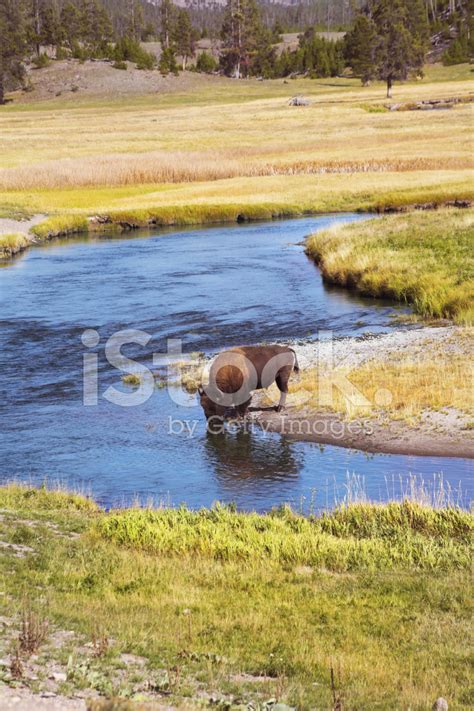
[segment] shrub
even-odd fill
[[[55,58],[57,61],[67,59],[69,55],[69,54],[66,49],[60,46],[59,45],[56,49],[56,54]]]
[[[176,61],[175,54],[171,48],[166,48],[162,53],[159,63],[159,69],[162,74],[165,75],[169,73],[176,75],[178,74],[178,67]]]
[[[143,56],[136,62],[137,69],[142,70],[150,70],[154,69],[156,62],[155,56],[150,53],[143,51]]]
[[[144,50],[138,41],[133,38],[127,37],[121,37],[117,43],[113,51],[113,56],[116,64],[128,61],[135,63],[138,69],[154,69],[157,60],[153,54]],[[123,70],[123,66],[117,67]]]
[[[127,70],[127,63],[123,61],[115,61],[112,66],[113,66],[113,68],[120,70]]]
[[[87,54],[83,46],[78,43],[79,42],[74,42],[72,45],[72,57],[79,60],[83,62],[87,58]]]
[[[462,44],[459,40],[455,40],[449,48],[443,53],[442,57],[442,61],[445,66],[460,64],[469,61],[469,58],[465,49]]]
[[[51,63],[51,59],[49,57],[46,53],[42,53],[37,56],[33,57],[32,64],[38,69],[46,67]]]
[[[210,54],[204,51],[197,59],[196,65],[196,69],[198,72],[211,74],[216,71],[218,67],[218,63],[216,59]]]

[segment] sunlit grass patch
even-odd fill
[[[382,415],[394,419],[414,419],[427,412],[455,410],[467,414],[474,412],[473,386],[474,382],[474,368],[470,356],[438,352],[428,349],[426,356],[416,356],[408,352],[389,355],[385,360],[375,359],[355,368],[345,368],[329,373],[323,367],[304,370],[299,381],[289,384],[295,406],[307,406],[322,410],[333,410],[350,418],[362,415]],[[330,392],[331,401],[327,402],[328,382],[333,382]],[[351,387],[346,387],[344,383],[349,383]]]
[[[261,82],[217,80],[193,90],[161,96],[127,97],[49,102],[5,107],[0,117],[0,205],[8,209],[36,209],[50,213],[80,210],[88,214],[124,209],[172,208],[206,202],[215,208],[223,205],[222,216],[225,220],[225,204],[231,201],[249,208],[256,205],[319,211],[353,209],[430,200],[441,201],[473,194],[466,170],[472,164],[470,147],[472,114],[469,106],[460,106],[449,112],[367,112],[362,106],[383,106],[384,94],[380,83],[364,89],[358,81],[346,78],[314,81],[300,79],[285,86],[282,81]],[[469,66],[452,69],[427,67],[427,81],[406,83],[396,88],[401,100],[469,95]],[[302,109],[287,106],[287,97],[295,91],[308,94],[312,104]]]
[[[90,498],[78,493],[74,493],[59,486],[49,487],[45,486],[39,487],[19,482],[13,482],[0,486],[0,508],[27,511],[60,511],[65,512],[70,511],[86,513],[99,511],[97,504]]]
[[[447,515],[409,503],[390,505],[386,513],[371,515],[372,524],[358,535],[356,522],[359,517],[356,508],[348,515],[340,511],[335,519],[331,513],[321,518],[308,519],[285,508],[266,516],[238,513],[226,507],[218,507],[211,510],[191,511],[185,508],[153,510],[132,509],[112,512],[97,522],[97,531],[106,539],[122,545],[160,555],[196,555],[222,560],[267,560],[286,565],[308,565],[339,571],[366,569],[390,569],[394,567],[464,567],[467,563],[463,546],[458,547],[449,534],[442,544],[438,534],[444,529],[447,534],[452,526],[461,528],[465,537],[470,532],[470,515],[456,510]],[[365,519],[370,513],[370,507],[363,507],[360,517]]]
[[[10,257],[25,249],[28,246],[29,242],[27,238],[24,234],[17,233],[13,234],[0,235],[0,258],[5,258]]]
[[[405,215],[389,216],[374,222],[347,226],[318,233],[308,239],[307,252],[317,263],[327,281],[354,289],[368,296],[390,298],[411,304],[421,315],[452,318],[459,323],[472,323],[472,310],[474,302],[474,210],[441,210],[434,212],[423,212]]]
[[[31,228],[31,231],[40,242],[54,237],[84,232],[88,231],[88,221],[86,217],[81,215],[60,215],[51,217]]]

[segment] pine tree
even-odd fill
[[[62,35],[68,46],[72,50],[74,45],[79,39],[81,35],[81,14],[75,4],[69,1],[62,8],[60,14],[60,26]]]
[[[372,76],[377,76],[387,83],[387,97],[391,98],[393,81],[406,79],[410,71],[422,72],[428,37],[428,27],[423,0],[369,0],[369,4],[364,8],[363,12],[356,20],[353,31],[349,33],[345,45],[345,57],[350,61],[355,72],[361,75],[362,79],[368,80]]]
[[[40,46],[41,24],[41,0],[33,0],[32,4],[33,24],[33,37],[36,53],[38,57],[40,54]]]
[[[160,72],[164,75],[171,73],[178,76],[178,67],[177,65],[174,51],[172,47],[168,47],[163,49],[159,62],[159,68]]]
[[[427,27],[426,18],[420,0],[375,0],[372,12],[372,17],[375,24],[377,34],[375,58],[378,76],[387,83],[387,98],[391,98],[393,82],[397,80],[405,80],[410,70],[422,71],[426,47]]]
[[[160,7],[160,39],[162,50],[170,49],[172,45],[173,29],[175,21],[176,8],[170,0],[162,0]]]
[[[41,11],[41,27],[40,34],[41,44],[45,45],[56,46],[60,45],[63,40],[63,35],[57,8],[55,4],[43,4]]]
[[[142,5],[139,0],[130,0],[130,4],[128,22],[128,34],[137,40],[141,39],[144,23],[144,17]]]
[[[188,12],[184,9],[180,9],[178,10],[174,29],[174,42],[177,54],[181,56],[182,60],[182,66],[183,72],[186,68],[188,59],[194,56],[195,50],[194,32]]]
[[[354,75],[359,76],[364,85],[368,85],[369,81],[375,76],[376,69],[375,62],[376,40],[377,35],[375,25],[371,18],[364,14],[359,14],[356,19],[352,30],[348,32],[344,39],[344,57],[346,61],[352,68]]]
[[[264,28],[259,10],[254,0],[228,0],[221,32],[222,48],[220,60],[225,73],[236,78],[254,73],[260,73],[268,68],[269,63],[273,63],[274,59],[269,32]]]
[[[225,12],[221,33],[222,44],[221,63],[226,74],[234,76],[236,78],[240,78],[244,53],[244,10],[245,0],[228,0]]]
[[[8,78],[20,79],[23,75],[22,61],[28,51],[27,34],[28,29],[25,8],[23,0],[0,0],[0,104],[5,104],[5,85]]]

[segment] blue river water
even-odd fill
[[[121,329],[138,329],[151,335],[147,345],[129,344],[122,350],[130,357],[150,366],[153,353],[164,353],[168,339],[182,339],[184,351],[212,352],[239,344],[316,338],[320,329],[331,330],[336,337],[391,331],[393,315],[404,310],[388,303],[366,299],[323,284],[319,271],[304,253],[302,241],[310,232],[338,223],[367,218],[355,215],[331,215],[284,221],[161,231],[110,237],[72,239],[36,247],[0,269],[0,344],[2,363],[0,481],[18,479],[36,483],[57,482],[92,493],[105,506],[128,504],[135,498],[177,505],[183,502],[192,507],[208,506],[216,501],[235,502],[240,508],[262,510],[287,502],[305,510],[330,506],[342,500],[347,491],[361,488],[375,501],[400,496],[414,476],[428,488],[437,487],[440,477],[468,503],[473,494],[473,464],[465,459],[366,454],[341,448],[298,442],[257,431],[206,435],[202,412],[194,397],[185,398],[187,407],[172,401],[166,389],[156,389],[147,402],[135,407],[120,407],[102,397],[109,385],[120,387],[120,372],[110,366],[103,353],[108,337]],[[83,358],[85,354],[98,354],[98,405],[83,406]],[[85,329],[96,329],[99,343],[87,348],[80,339]],[[193,436],[170,422],[184,419],[196,422]]]

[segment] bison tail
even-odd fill
[[[294,362],[294,366],[293,368],[294,372],[299,372],[300,370],[299,364],[297,358],[296,352],[292,349],[289,350],[294,354],[295,361]]]

